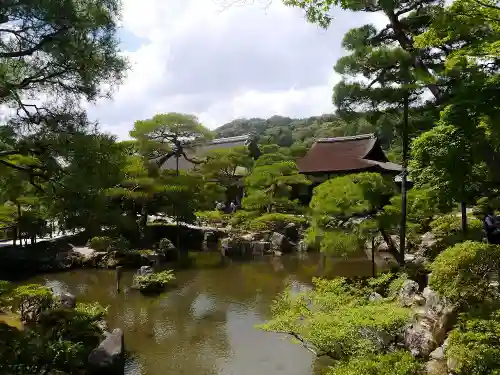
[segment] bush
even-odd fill
[[[500,246],[470,241],[466,241],[449,248],[442,252],[431,265],[432,274],[430,280],[430,287],[453,303],[469,303],[480,302],[491,295],[492,291],[490,284],[490,276],[492,272],[498,272],[500,265]]]
[[[134,287],[144,292],[155,292],[163,290],[165,286],[172,282],[175,278],[172,270],[168,270],[159,272],[142,275],[135,275],[133,281]]]
[[[253,211],[239,210],[233,215],[232,215],[229,221],[230,224],[235,227],[244,227],[242,228],[248,227],[249,222],[260,215],[259,212]]]
[[[498,374],[500,369],[500,310],[495,310],[486,314],[465,314],[461,315],[455,329],[449,335],[448,346],[446,350],[447,357],[452,358],[456,361],[457,367],[454,373],[458,375],[485,375]]]
[[[230,215],[225,214],[222,212],[218,210],[214,210],[210,211],[204,211],[196,212],[196,216],[198,221],[205,224],[212,225],[221,225],[225,224],[229,221]]]
[[[91,238],[88,243],[88,247],[89,247],[96,251],[101,252],[108,251],[109,248],[112,243],[112,239],[110,237],[106,236],[97,236]]]
[[[359,375],[363,374],[368,375],[416,375],[420,374],[423,367],[421,363],[414,359],[409,352],[403,351],[398,351],[390,353],[375,355],[362,356],[353,358],[349,361],[337,365],[327,372],[327,375]]]
[[[448,237],[458,233],[462,233],[461,226],[461,216],[456,213],[453,213],[441,216],[431,222],[430,226],[434,234],[440,237]],[[483,228],[482,221],[468,214],[468,234],[467,232],[468,239],[476,239],[481,240],[483,235],[482,232]]]
[[[17,287],[12,292],[14,306],[19,312],[21,316],[21,320],[25,322],[37,322],[41,314],[41,313],[51,308],[54,302],[53,294],[49,288],[35,284],[30,284]]]
[[[121,236],[117,238],[112,240],[112,241],[108,249],[108,250],[115,251],[126,251],[130,249],[130,243],[128,240]]]
[[[388,345],[400,334],[410,318],[409,310],[399,307],[397,303],[385,300],[370,303],[364,289],[360,291],[355,285],[349,285],[346,279],[338,278],[333,280],[314,279],[315,290],[297,293],[290,289],[279,297],[273,305],[272,312],[273,319],[261,327],[267,330],[288,333],[300,338],[317,349],[320,354],[326,353],[340,360],[359,355],[387,349],[379,347]],[[380,340],[378,335],[381,331],[388,336],[389,340]]]
[[[253,219],[249,222],[248,227],[250,230],[259,231],[265,231],[282,232],[288,224],[292,223],[299,227],[304,227],[308,220],[304,217],[290,214],[274,213],[269,213]]]
[[[165,254],[170,251],[175,251],[176,249],[175,245],[167,238],[161,238],[158,244],[158,252]]]
[[[336,230],[334,231],[328,231],[323,234],[320,247],[320,251],[328,255],[343,258],[347,258],[360,252],[363,247],[363,243],[357,235],[355,234],[344,232],[340,230]]]

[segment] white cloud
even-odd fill
[[[378,16],[338,11],[332,26],[326,31],[306,22],[302,11],[283,6],[279,0],[274,0],[268,8],[255,4],[224,9],[213,0],[124,0],[123,27],[128,34],[140,39],[143,43],[136,49],[124,44],[125,54],[130,60],[133,67],[123,85],[119,87],[111,100],[103,100],[90,108],[90,114],[99,120],[104,130],[126,137],[135,120],[151,117],[156,113],[173,111],[197,114],[206,125],[212,128],[239,117],[267,117],[278,114],[294,117],[304,117],[333,111],[331,100],[332,87],[338,78],[333,71],[334,62],[343,54],[340,44],[344,33],[349,29],[367,22],[380,24],[383,20]]]

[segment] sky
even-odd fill
[[[268,117],[279,115],[301,118],[333,112],[332,89],[339,78],[332,70],[336,60],[346,53],[341,48],[342,37],[350,28],[369,23],[384,25],[384,18],[379,15],[334,11],[334,20],[327,31],[306,21],[303,11],[285,6],[278,0],[268,4],[268,0],[248,0],[245,5],[226,6],[231,0],[124,0],[122,27],[120,31],[121,49],[132,65],[122,85],[114,91],[112,99],[103,99],[88,107],[89,116],[99,121],[102,130],[115,134],[121,139],[125,139],[136,120],[148,119],[158,113],[179,112],[196,115],[204,125],[212,129],[237,118]]]

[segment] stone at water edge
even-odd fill
[[[153,268],[150,266],[143,266],[139,268],[136,273],[135,276],[146,276],[150,274],[153,274],[154,272]]]
[[[90,353],[88,359],[89,375],[124,375],[124,340],[123,331],[120,329],[114,329],[99,345],[99,346]]]
[[[284,229],[284,234],[287,239],[293,242],[297,242],[299,238],[299,231],[297,225],[293,223],[290,223],[286,225]]]
[[[59,302],[61,307],[69,309],[75,308],[76,306],[76,297],[72,294],[68,292],[62,292],[58,297]]]

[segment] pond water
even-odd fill
[[[311,279],[318,271],[318,257],[313,254],[300,254],[295,256],[269,257],[244,263],[232,263],[222,268],[194,269],[176,272],[176,285],[170,290],[156,297],[146,297],[130,288],[133,272],[125,272],[122,279],[122,291],[116,292],[114,271],[102,270],[79,270],[35,277],[27,282],[46,284],[54,288],[67,290],[76,295],[80,301],[96,301],[109,307],[107,321],[110,328],[123,328],[126,348],[131,354],[126,365],[126,375],[213,375],[253,375],[257,374],[276,375],[308,375],[317,374],[322,366],[309,351],[286,336],[259,330],[254,327],[269,318],[270,307],[274,298],[289,285],[298,290],[310,287]],[[367,273],[371,266],[364,261],[363,264],[351,264],[346,268]]]

